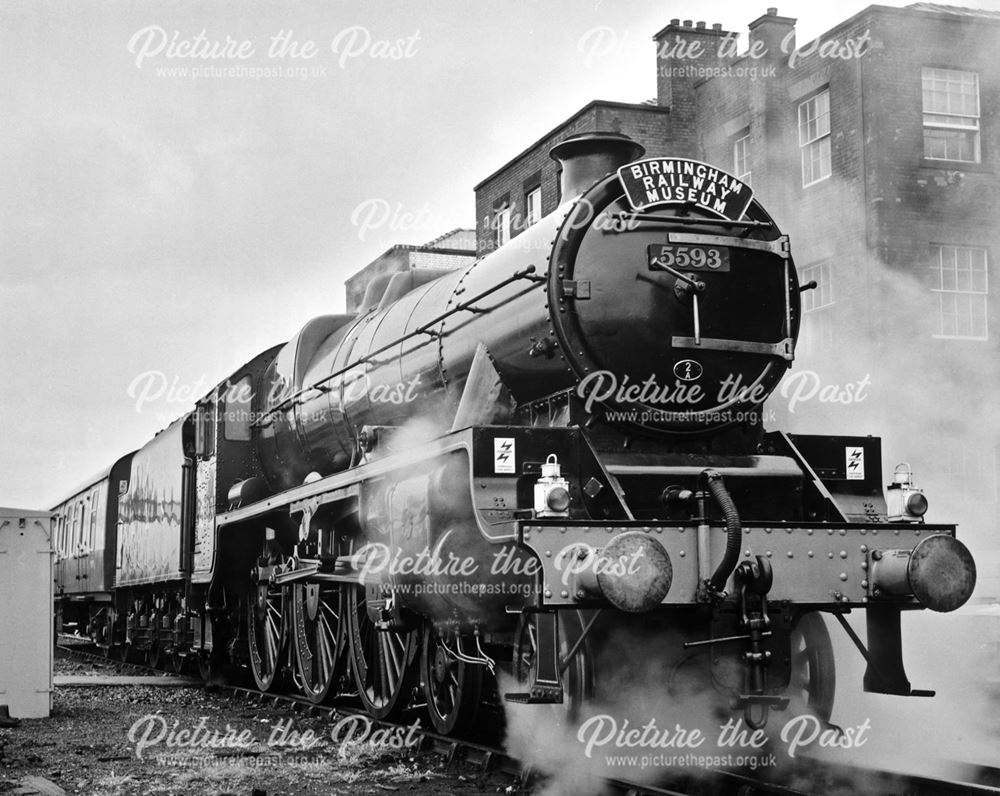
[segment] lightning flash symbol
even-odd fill
[[[862,453],[862,450],[854,450],[850,455],[850,461],[848,465],[848,470],[857,470],[859,466]]]
[[[510,454],[511,442],[502,442],[499,447],[501,452],[498,452],[496,458],[498,462],[502,462],[506,461]]]

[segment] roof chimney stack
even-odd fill
[[[750,23],[749,28],[749,45],[751,53],[767,53],[761,57],[767,60],[777,60],[793,52],[795,48],[795,18],[779,16],[775,7],[769,7],[765,14]]]

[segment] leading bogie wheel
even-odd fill
[[[557,642],[561,664],[561,681],[563,692],[563,702],[550,705],[561,725],[569,729],[577,721],[583,704],[593,696],[595,679],[594,659],[588,639],[579,640],[593,612],[570,610],[558,612],[558,638]],[[515,640],[513,667],[513,672],[518,691],[527,692],[534,678],[538,663],[538,631],[539,616],[534,613],[524,613],[519,619]]]
[[[820,612],[811,611],[799,615],[793,625],[791,632],[791,675],[788,692],[793,701],[793,707],[807,708],[824,722],[829,722],[832,715],[836,684],[834,659],[831,638]]]
[[[431,722],[436,731],[444,735],[465,733],[474,724],[478,714],[482,689],[484,665],[459,660],[459,639],[455,633],[445,633],[428,624],[424,632],[421,656],[421,679],[428,712]]]

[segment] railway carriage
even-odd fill
[[[127,484],[132,454],[128,454],[100,473],[87,480],[53,508],[55,564],[53,564],[56,631],[92,635],[106,645],[109,641],[101,631],[108,620],[115,575],[114,560],[117,543],[118,511],[118,495]]]
[[[913,609],[952,610],[970,598],[976,566],[951,525],[926,524],[926,500],[905,471],[894,475],[885,501],[878,438],[796,436],[763,429],[761,405],[794,361],[801,309],[790,243],[743,182],[707,164],[679,158],[642,158],[641,146],[619,134],[594,134],[569,138],[552,151],[562,168],[562,205],[509,243],[457,272],[404,272],[372,283],[359,314],[312,319],[290,342],[261,354],[204,397],[194,409],[133,456],[128,487],[120,496],[115,611],[104,638],[111,647],[198,660],[205,675],[226,663],[249,668],[259,689],[294,688],[317,702],[348,694],[379,718],[422,702],[441,733],[468,728],[485,702],[558,703],[570,715],[614,680],[606,662],[633,650],[615,649],[617,627],[633,628],[633,645],[651,645],[667,673],[689,664],[754,728],[797,697],[824,720],[831,718],[834,690],[832,651],[823,613],[844,627],[869,661],[866,690],[913,695],[900,654],[900,612]],[[843,616],[858,609],[867,614],[867,640],[858,638]],[[492,676],[501,668],[511,673],[516,689],[500,694]]]

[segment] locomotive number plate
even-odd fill
[[[654,244],[649,246],[649,270],[663,270],[667,268],[682,270],[725,272],[730,271],[730,257],[728,248],[716,246],[665,244]]]

